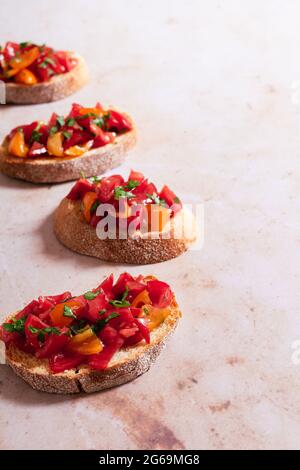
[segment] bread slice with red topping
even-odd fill
[[[85,85],[88,81],[89,73],[85,61],[80,55],[68,53],[69,57],[74,60],[76,60],[76,65],[68,72],[51,77],[48,81],[37,83],[33,85],[29,85],[18,83],[13,83],[9,82],[5,84],[6,94],[6,102],[13,104],[37,104],[51,102],[59,100],[73,94]]]
[[[112,108],[104,109],[98,102],[94,108],[86,108],[77,104],[73,104],[71,111],[66,117],[53,113],[48,123],[36,120],[32,124],[16,126],[4,140],[0,149],[0,172],[12,177],[35,183],[54,183],[77,179],[83,174],[89,176],[100,174],[121,164],[125,158],[127,151],[135,145],[136,139],[136,129],[129,115]]]
[[[46,392],[63,394],[84,392],[89,393],[120,385],[136,378],[147,371],[159,355],[168,338],[175,329],[181,316],[176,300],[168,285],[150,276],[134,278],[125,272],[119,279],[116,284],[112,285],[112,275],[97,288],[88,292],[90,300],[84,300],[84,296],[68,299],[69,292],[53,297],[39,297],[38,301],[33,301],[15,316],[10,316],[0,329],[2,339],[6,345],[6,361],[13,371],[35,389]],[[75,328],[80,321],[86,321],[86,326],[79,330]],[[106,312],[97,312],[98,306],[103,306],[106,301]]]
[[[63,98],[73,93],[83,86],[88,81],[88,72],[84,59],[80,56],[72,52],[66,51],[58,51],[44,44],[38,45],[28,41],[19,43],[12,42],[8,42],[2,47],[0,47],[0,80],[5,82],[6,100],[7,103],[23,104],[34,104],[50,102]]]
[[[54,220],[54,230],[57,237],[65,246],[76,252],[112,262],[134,264],[149,264],[165,261],[176,257],[185,251],[196,239],[195,221],[193,215],[183,207],[178,197],[165,185],[160,191],[139,172],[132,170],[126,182],[121,175],[114,175],[92,181],[82,179],[77,182],[67,197],[63,199],[55,213]],[[105,228],[104,223],[107,218],[107,224],[111,222],[112,230],[109,236],[99,232],[99,227]],[[111,213],[107,217],[102,215],[106,207]],[[126,221],[121,235],[120,225]]]

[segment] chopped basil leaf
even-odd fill
[[[150,312],[149,312],[148,308],[144,307],[143,308],[143,312],[147,315],[149,315]]]
[[[127,189],[131,190],[140,185],[140,182],[133,180],[129,180],[125,187]]]
[[[125,292],[124,292],[122,297],[121,300],[113,300],[109,302],[112,305],[118,308],[125,307],[129,307],[130,305],[130,303],[125,300],[127,298],[129,290],[128,291],[128,287],[126,287]]]
[[[101,292],[97,291],[95,292],[89,291],[84,294],[84,298],[88,300],[92,300],[96,298],[99,294]]]
[[[50,135],[51,136],[58,132],[58,128],[57,126],[53,126],[53,128],[52,126],[49,133]]]
[[[79,321],[71,325],[70,328],[71,332],[75,335],[81,332],[85,329],[86,325],[86,320],[84,319],[80,319]]]
[[[106,323],[110,320],[114,318],[116,318],[120,316],[120,314],[116,312],[114,312],[110,314],[105,320]]]
[[[63,131],[62,133],[65,138],[68,139],[71,137],[71,133],[67,131]]]
[[[147,198],[151,199],[154,203],[164,207],[168,207],[164,199],[162,199],[156,194],[155,193],[153,194],[146,193]]]
[[[95,213],[100,203],[99,201],[95,201],[92,205],[90,210],[91,214]]]
[[[69,306],[65,305],[64,304],[63,315],[64,317],[77,318],[74,314],[72,310]]]
[[[92,122],[102,129],[103,128],[105,123],[104,124],[104,120],[103,117],[98,117],[96,118],[92,121]]]
[[[66,122],[66,125],[71,127],[75,125],[76,122],[74,118],[68,118]]]
[[[42,134],[36,130],[33,130],[32,134],[31,135],[30,140],[31,144],[33,142],[39,142],[39,141],[42,136]]]
[[[56,122],[57,120],[57,122],[61,127],[64,126],[65,122],[64,116],[58,116]]]
[[[98,320],[94,326],[92,328],[95,334],[99,333],[110,320],[112,319],[120,316],[120,314],[116,312],[112,312],[107,318]]]
[[[26,47],[32,43],[30,42],[22,42],[19,44],[21,49],[25,48]]]
[[[35,328],[36,327],[29,326],[28,328],[31,333],[36,334],[39,332],[39,329]]]
[[[114,189],[114,195],[115,199],[126,198],[132,198],[136,196],[134,194],[130,192],[125,190],[123,187],[119,186]]]
[[[102,178],[99,176],[93,176],[89,179],[91,179],[91,182],[96,183],[101,182]]]
[[[12,333],[14,332],[22,334],[24,333],[24,327],[27,316],[25,316],[19,319],[14,318],[13,317],[12,322],[2,324],[5,331]]]
[[[174,203],[179,204],[181,203],[180,199],[176,196],[174,199]]]
[[[106,313],[106,309],[102,309],[97,313],[100,315],[104,315],[102,314]]]

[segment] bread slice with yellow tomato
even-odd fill
[[[84,392],[89,393],[120,385],[136,378],[147,371],[157,358],[169,337],[174,331],[181,316],[175,297],[169,285],[153,276],[134,276],[124,272],[115,283],[111,274],[98,287],[74,298],[69,291],[57,296],[45,296],[31,302],[15,314],[9,316],[0,327],[0,339],[5,342],[6,362],[15,373],[35,389],[46,392],[63,394]]]
[[[59,116],[54,112],[48,122],[36,121],[29,124],[15,127],[4,140],[0,149],[0,172],[12,177],[35,183],[54,183],[77,179],[83,174],[89,176],[102,173],[121,164],[125,158],[127,151],[135,145],[136,139],[136,129],[132,120],[128,115],[113,108],[105,108],[98,103],[93,107],[85,107],[78,104],[73,104],[71,110],[67,116]]]
[[[191,211],[187,209],[173,191],[166,185],[160,190],[141,173],[132,170],[126,180],[120,175],[113,175],[102,178],[80,179],[73,187],[69,193],[61,202],[55,212],[54,219],[54,231],[59,241],[73,251],[98,258],[102,260],[118,263],[139,264],[148,264],[162,262],[176,257],[185,252],[196,239],[197,233],[196,221]]]
[[[46,45],[39,45],[29,42],[16,43],[12,42],[7,42],[3,48],[0,48],[0,80],[5,82],[6,103],[21,104],[35,104],[55,101],[70,95],[82,87],[88,80],[88,72],[86,64],[84,60],[80,55],[66,51],[57,51]]]

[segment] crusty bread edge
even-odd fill
[[[0,171],[8,176],[34,183],[56,183],[74,180],[80,178],[84,174],[86,178],[94,175],[100,175],[118,166],[125,160],[127,152],[136,145],[136,128],[134,124],[132,130],[118,136],[114,142],[99,148],[93,149],[78,157],[48,158],[40,158],[36,159],[30,158],[20,158],[9,155],[7,149],[7,137],[0,147]]]
[[[37,104],[51,102],[64,98],[74,93],[87,83],[89,75],[85,61],[80,55],[71,53],[77,60],[77,65],[69,72],[55,76],[48,81],[49,82],[38,83],[34,85],[25,85],[13,83],[6,83],[5,87],[6,95],[6,102],[13,104]]]
[[[99,391],[126,383],[136,378],[140,375],[148,371],[159,355],[169,337],[175,330],[181,315],[179,308],[175,300],[173,300],[170,314],[161,325],[151,332],[151,344],[146,344],[142,343],[136,346],[120,350],[113,358],[107,368],[102,371],[95,371],[90,369],[86,366],[80,366],[77,370],[73,369],[62,373],[56,374],[51,373],[47,360],[38,359],[34,356],[20,351],[16,346],[10,345],[6,348],[6,363],[12,368],[14,372],[26,382],[34,389],[44,392],[62,394],[71,394],[83,392],[88,393]]]
[[[80,201],[74,201],[64,198],[54,213],[54,231],[59,241],[68,248],[78,253],[98,258],[107,261],[116,263],[139,264],[151,264],[165,261],[176,257],[185,252],[188,248],[196,239],[196,232],[186,234],[186,230],[180,238],[173,237],[171,232],[169,238],[164,237],[162,233],[158,234],[157,238],[143,237],[136,239],[131,238],[123,239],[107,239],[103,240],[98,238],[95,228],[85,222],[80,207]],[[183,223],[186,212],[182,211],[175,217],[183,217]]]

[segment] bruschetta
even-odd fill
[[[112,108],[104,108],[98,102],[95,107],[87,108],[75,103],[66,117],[53,113],[48,123],[40,121],[35,121],[27,125],[20,125],[14,128],[4,140],[0,149],[0,171],[9,176],[36,183],[54,183],[77,179],[83,174],[87,177],[96,174],[100,174],[120,164],[124,159],[127,151],[135,144],[136,138],[135,126],[129,116]]]
[[[35,104],[55,101],[70,95],[82,87],[88,81],[88,72],[84,59],[80,56],[72,52],[64,51],[57,51],[45,45],[37,45],[30,42],[17,43],[11,42],[7,42],[3,48],[0,48],[0,80],[5,81],[6,103],[23,104]]]
[[[64,393],[93,392],[123,384],[146,372],[158,356],[168,337],[174,330],[181,315],[173,293],[169,285],[152,276],[142,276],[134,277],[127,273],[122,273],[115,284],[111,274],[96,288],[75,297],[69,292],[54,296],[44,296],[32,301],[21,310],[8,317],[0,328],[0,339],[5,342],[6,361],[16,374],[37,390],[53,393]]]
[[[132,170],[127,180],[120,175],[114,175],[102,178],[80,179],[62,201],[56,211],[54,217],[54,230],[57,237],[65,246],[76,252],[112,262],[135,264],[147,264],[165,261],[178,256],[185,251],[196,238],[196,232],[195,221],[192,214],[184,208],[180,200],[172,190],[166,185],[159,191],[142,173]]]

